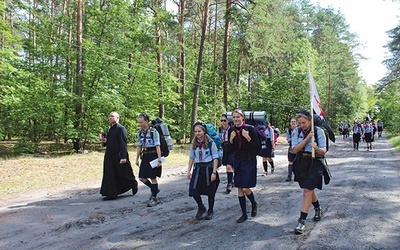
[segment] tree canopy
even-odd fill
[[[160,117],[168,123],[173,137],[178,142],[186,142],[191,132],[191,125],[196,119],[218,126],[220,115],[238,106],[246,110],[266,111],[271,124],[282,129],[288,126],[288,120],[299,109],[310,107],[307,70],[310,65],[327,118],[332,125],[371,113],[386,121],[389,128],[394,127],[399,115],[399,26],[388,33],[393,40],[388,45],[394,57],[385,62],[391,72],[375,87],[367,86],[358,73],[360,57],[354,52],[358,45],[357,36],[349,31],[348,25],[340,12],[312,5],[308,0],[206,1],[177,1],[77,0],[22,0],[16,1],[0,0],[0,11],[2,15],[0,22],[1,44],[0,55],[0,137],[4,139],[17,138],[22,141],[38,143],[44,140],[73,141],[75,150],[82,150],[86,143],[98,140],[97,135],[108,128],[108,113],[115,110],[121,114],[121,123],[125,125],[130,135],[130,141],[135,141],[138,114],[145,111],[152,118]],[[177,8],[175,12],[167,10],[166,5]]]

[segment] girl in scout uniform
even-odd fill
[[[315,210],[314,221],[319,221],[321,218],[322,210],[316,193],[314,188],[322,189],[322,179],[324,167],[324,156],[326,152],[326,140],[325,135],[322,129],[314,126],[314,131],[311,130],[311,122],[312,116],[307,110],[300,110],[296,116],[296,120],[299,125],[293,132],[292,143],[293,152],[297,154],[293,164],[293,170],[295,174],[295,181],[298,181],[299,185],[303,190],[303,194],[300,217],[295,228],[295,234],[303,234],[305,227],[305,222],[312,204]],[[311,157],[312,148],[314,148],[315,154],[315,158]],[[313,134],[317,132],[317,137]],[[317,141],[313,142],[316,137]]]
[[[352,130],[353,134],[353,151],[358,150],[359,146],[359,141],[360,143],[362,133],[363,133],[362,129],[359,125],[358,122],[354,122]]]
[[[190,181],[189,190],[189,196],[193,197],[198,206],[198,210],[195,216],[195,219],[199,220],[203,218],[203,214],[207,211],[201,199],[201,195],[208,195],[208,204],[209,208],[205,217],[206,220],[211,220],[214,214],[213,210],[216,192],[220,181],[217,170],[219,157],[218,150],[215,143],[213,141],[206,133],[207,129],[205,124],[200,122],[194,123],[193,129],[195,136],[192,141],[189,154],[189,160],[187,177]]]
[[[233,164],[234,168],[234,184],[238,189],[238,197],[240,206],[242,211],[242,216],[235,222],[241,223],[247,220],[246,201],[245,194],[252,204],[251,216],[254,217],[257,215],[257,202],[256,202],[251,188],[256,186],[257,168],[257,161],[256,156],[260,151],[260,142],[253,126],[245,124],[245,116],[242,109],[237,108],[232,113],[232,117],[234,126],[229,129],[229,137],[228,150],[234,153],[234,158]]]
[[[292,144],[293,131],[294,131],[297,126],[297,122],[295,118],[294,117],[290,119],[290,127],[287,129],[286,134],[286,139],[289,144],[288,153],[288,176],[286,180],[284,181],[291,181],[292,179],[292,168],[293,162],[295,158],[296,154],[293,153]]]
[[[224,166],[226,166],[227,181],[227,185],[226,192],[228,195],[230,193],[233,187],[233,165],[232,167],[233,161],[233,156],[232,152],[228,151],[227,146],[229,140],[228,135],[228,133],[230,126],[227,115],[223,114],[221,117],[221,124],[219,130],[219,134],[223,149],[222,164]]]
[[[138,144],[136,160],[136,165],[139,166],[139,178],[143,183],[151,189],[151,195],[147,206],[151,207],[158,205],[157,195],[160,191],[158,185],[157,177],[161,177],[162,167],[161,155],[160,140],[160,136],[157,130],[151,127],[149,123],[149,117],[146,113],[141,113],[138,117],[138,122],[141,129],[138,133]],[[150,164],[150,162],[157,159],[158,159],[158,164],[154,169]],[[139,163],[139,156],[141,159],[140,166]]]
[[[272,127],[270,125],[268,121],[267,120],[266,125],[264,132],[266,138],[265,142],[261,145],[261,149],[259,155],[262,156],[263,166],[265,174],[266,175],[268,175],[268,162],[271,166],[271,174],[273,174],[275,169],[273,159],[272,159],[274,144],[275,144],[274,137],[274,131]]]
[[[374,129],[369,120],[368,119],[365,123],[363,137],[365,140],[367,146],[367,150],[368,152],[371,148],[372,150],[372,143],[374,136]]]

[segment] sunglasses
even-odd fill
[[[221,122],[226,122],[228,120],[224,119],[221,119]]]

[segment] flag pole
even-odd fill
[[[313,92],[311,82],[311,74],[310,63],[308,63],[308,75],[309,79],[310,95],[310,105],[311,123],[311,132],[312,130],[315,134],[314,127],[313,110],[314,110],[313,103],[313,99],[312,101],[313,96]],[[312,158],[315,158],[315,151],[313,147],[311,147],[312,152]],[[311,139],[311,142],[315,142],[315,137],[314,135]]]

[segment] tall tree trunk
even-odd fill
[[[83,0],[78,0],[77,7],[77,39],[76,44],[77,50],[76,81],[74,87],[74,94],[76,95],[75,106],[75,115],[74,130],[78,131],[78,135],[74,142],[74,149],[79,152],[80,146],[80,142],[81,138],[80,131],[82,126],[81,121],[82,123],[83,106],[82,102],[83,90],[83,63],[82,32],[82,27],[83,5]]]
[[[202,26],[202,33],[200,42],[198,59],[197,70],[196,74],[194,90],[192,108],[191,121],[191,125],[192,125],[196,122],[197,118],[197,114],[198,104],[200,85],[202,70],[202,65],[204,49],[204,45],[206,36],[208,17],[208,13],[210,2],[210,0],[205,0],[204,5],[203,15]],[[193,131],[191,128],[191,138],[193,138]]]
[[[164,117],[164,111],[165,113],[164,106],[164,94],[162,78],[162,54],[160,50],[161,48],[161,29],[157,22],[155,28],[156,33],[155,36],[156,41],[157,59],[157,70],[158,74],[157,79],[160,92],[159,114],[159,116],[162,120]],[[155,20],[158,16],[158,10],[161,6],[161,4],[158,0],[154,0],[154,5],[156,9],[154,13]]]
[[[182,31],[180,32],[178,37],[181,48],[179,62],[179,76],[178,78],[181,84],[181,108],[182,108],[181,125],[182,131],[186,131],[187,124],[186,111],[186,73],[185,75],[186,70],[185,43],[183,30],[184,30],[185,15],[186,0],[180,0],[179,20],[179,24],[182,29]],[[182,136],[182,139],[184,143],[186,140],[186,132],[184,132]]]
[[[223,53],[222,58],[222,75],[223,95],[223,102],[225,109],[228,109],[228,51],[230,32],[230,9],[232,4],[232,0],[226,0],[225,24],[224,37]]]
[[[214,96],[213,105],[215,107],[220,107],[218,104],[219,101],[217,93],[217,86],[221,86],[217,83],[219,82],[217,78],[217,55],[218,28],[217,30],[218,24],[217,26],[218,20],[218,4],[215,5],[214,25],[214,29],[213,44],[214,44],[213,51],[213,63],[214,77],[213,96]],[[214,117],[217,116],[217,119],[220,115],[220,114],[213,112]]]

